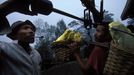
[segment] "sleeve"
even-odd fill
[[[38,61],[38,75],[40,75],[41,71],[41,65],[42,61],[41,56],[37,51]]]
[[[0,56],[1,58],[1,54],[2,52],[6,47],[3,42],[0,41]]]
[[[40,65],[42,61],[42,60],[41,56],[38,52],[39,56],[38,54],[39,64]]]
[[[1,46],[0,48],[0,56],[1,54]]]
[[[36,54],[39,65],[42,61],[42,59],[40,53],[36,50]]]
[[[0,56],[2,51],[3,45],[1,41],[0,40]]]
[[[34,59],[33,60],[36,64],[36,69],[38,74],[36,75],[40,75],[41,69],[41,60],[42,62],[41,57],[38,51],[34,49],[33,52],[34,50]],[[33,48],[32,47],[32,49],[33,49]]]

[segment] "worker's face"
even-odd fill
[[[35,32],[33,29],[34,28],[30,25],[22,25],[19,30],[17,34],[17,38],[19,42],[20,41],[26,43],[33,43],[34,42]]]
[[[104,37],[105,36],[104,33],[104,26],[98,25],[96,29],[95,38],[96,41],[99,42],[103,42],[105,40]]]

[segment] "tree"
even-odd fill
[[[44,27],[45,23],[44,20],[39,18],[40,19],[36,19],[34,22],[35,26],[37,27],[35,28],[41,28],[41,29],[45,27],[45,25]]]
[[[103,21],[107,22],[111,22],[115,20],[111,17],[115,14],[112,13],[109,13],[109,11],[105,11],[104,14],[103,18],[104,17]]]
[[[47,24],[49,23],[45,22],[41,19],[38,19],[34,21],[36,25],[37,29],[36,34],[37,37],[44,36],[43,40],[44,39],[46,40],[43,42],[49,43],[47,45],[49,46],[51,43],[52,42],[62,34],[66,29],[67,28],[65,23],[64,20],[62,20],[58,21],[56,26],[52,25],[54,26]],[[39,41],[41,40],[39,40],[36,42],[41,43]],[[36,45],[37,48],[37,45],[41,45],[39,44]]]
[[[67,28],[65,23],[63,19],[61,21],[60,19],[57,23],[57,33],[56,34],[58,38]]]
[[[43,69],[49,67],[47,66],[51,66],[47,63],[50,63],[52,61],[53,57],[53,52],[50,48],[50,44],[52,41],[51,37],[52,38],[51,36],[53,35],[52,29],[51,31],[51,27],[52,27],[54,26],[50,26],[46,21],[45,23],[42,19],[38,19],[34,21],[35,24],[37,29],[36,32],[36,38],[37,36],[36,40],[35,49],[39,51],[38,52],[41,54],[42,60],[43,64],[42,62],[42,67]],[[45,66],[47,67],[44,67]]]
[[[58,21],[56,25],[49,25],[46,21],[45,23],[42,19],[38,19],[34,21],[34,25],[35,24],[37,29],[36,34],[37,39],[36,37],[36,42],[35,46],[36,50],[38,50],[42,57],[43,63],[43,68],[45,64],[46,67],[44,68],[48,68],[52,65],[50,64],[54,57],[53,56],[54,52],[51,48],[51,43],[57,39],[65,30],[66,29],[66,25],[64,21],[65,20],[62,20]]]
[[[72,27],[76,25],[78,25],[80,24],[76,21],[75,20],[71,21],[68,25],[70,27]]]

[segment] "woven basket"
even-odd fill
[[[112,43],[111,46],[109,53],[108,58],[105,65],[104,72],[103,71],[104,75],[134,75],[134,54],[133,50],[132,52],[125,50],[121,49],[117,47]]]
[[[74,58],[72,56],[73,50],[72,50],[68,48],[60,47],[62,48],[55,48],[55,59],[60,62],[63,62],[70,61]]]

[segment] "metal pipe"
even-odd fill
[[[78,17],[73,15],[60,10],[55,8],[53,8],[53,12],[67,16],[81,21],[84,21],[84,19]]]
[[[104,9],[103,5],[104,7],[104,2],[105,1],[101,0],[100,4],[100,8],[101,20],[103,20],[104,16],[104,12],[103,7]]]

